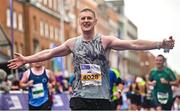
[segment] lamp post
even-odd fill
[[[11,50],[11,59],[15,58],[14,57],[14,35],[13,22],[13,0],[9,0],[10,6],[10,29],[11,35],[10,33],[11,39],[11,46],[10,44]]]
[[[10,10],[10,30],[11,34],[10,32],[11,39],[10,50],[11,48],[10,52],[11,50],[11,59],[15,58],[14,57],[14,33],[13,20],[13,0],[9,0]],[[13,74],[13,76],[15,72],[11,69],[11,74]],[[16,69],[16,71],[17,71],[17,70]],[[17,76],[16,75],[16,77],[17,77]]]
[[[59,11],[60,9],[59,13],[60,11],[60,29],[61,27],[60,36],[60,40],[62,44],[65,40],[64,31],[64,20],[65,16],[64,9],[64,0],[61,0],[60,2],[60,6]],[[64,69],[65,71],[64,66],[65,62],[64,61],[65,58],[63,57],[59,57],[59,59],[58,59],[60,62],[62,72],[64,75]]]

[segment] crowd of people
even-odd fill
[[[125,80],[121,78],[121,76],[120,71],[115,68],[110,68],[109,72],[110,82],[111,104],[112,109],[115,110],[155,110],[162,110],[160,109],[167,110],[177,110],[180,106],[179,107],[180,101],[180,94],[179,90],[180,88],[177,84],[173,85],[169,85],[172,90],[171,98],[170,99],[170,103],[162,104],[162,107],[160,102],[156,101],[156,103],[154,100],[155,96],[153,96],[153,89],[161,89],[157,86],[153,85],[149,82],[152,81],[151,73],[147,75],[143,75],[143,77],[137,76],[129,80]],[[40,105],[36,108],[34,109],[49,109],[52,107],[53,99],[53,94],[61,93],[65,93],[71,95],[73,90],[72,91],[72,86],[74,79],[75,81],[75,77],[72,73],[71,76],[67,78],[64,77],[62,73],[59,74],[52,74],[51,80],[52,81],[47,84],[49,93],[47,101],[45,101],[45,105]],[[40,63],[36,63],[32,64],[33,67],[28,69],[24,73],[22,78],[21,76],[21,80],[17,81],[16,85],[12,85],[12,82],[8,88],[7,85],[1,85],[1,90],[3,90],[7,92],[9,91],[16,90],[20,90],[22,87],[24,91],[25,90],[29,91],[32,85],[32,80],[26,83],[26,85],[23,83],[30,77],[30,73],[32,79],[32,74],[38,74],[36,71],[34,71],[36,67],[42,68],[40,72],[38,76],[45,73],[45,68],[42,64],[41,61]],[[1,73],[5,75],[0,77],[2,78],[0,79],[5,78],[6,74],[1,68],[0,73]],[[35,98],[33,103],[35,104],[35,105],[40,103]],[[177,83],[180,83],[180,78],[177,78]],[[33,106],[29,105],[30,109],[31,109],[35,108]],[[49,73],[54,73],[50,71],[46,69],[48,74]],[[159,58],[163,57],[159,54]],[[29,94],[33,94],[32,90]],[[32,97],[29,101],[33,101]],[[156,70],[154,68],[152,71]],[[35,81],[33,82],[37,81],[39,80],[33,80]],[[30,87],[29,89],[25,87]],[[158,83],[156,84],[160,84],[162,83]],[[37,94],[35,95],[39,95],[41,94]],[[10,83],[10,81],[8,82],[7,83]],[[164,89],[161,90],[165,91]],[[159,86],[162,87],[164,86]]]

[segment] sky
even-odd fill
[[[173,50],[172,51],[171,49],[169,53],[164,53],[162,49],[160,50],[155,50],[151,51],[155,56],[159,54],[163,54],[167,59],[168,64],[171,69],[178,71],[176,72],[180,73],[180,50],[178,50],[180,47],[180,0],[124,0],[125,2],[125,16],[126,16],[137,26],[138,30],[138,38],[140,39],[156,41],[160,41],[172,35],[175,40],[175,46]]]

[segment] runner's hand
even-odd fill
[[[9,62],[8,67],[11,69],[16,69],[21,66],[25,64],[25,57],[22,55],[18,53],[15,53],[15,58],[9,61],[7,62]]]
[[[160,79],[160,80],[162,84],[168,84],[168,81],[163,78]]]
[[[163,40],[162,44],[162,48],[165,49],[173,49],[175,42],[175,41],[171,35],[168,40],[166,39]]]
[[[154,86],[156,85],[156,81],[154,79],[152,82],[153,87]]]
[[[28,87],[32,87],[33,86],[33,82],[35,81],[31,80],[29,81],[28,81],[27,85],[28,83]]]

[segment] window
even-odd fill
[[[38,0],[39,3],[42,3],[42,0]]]
[[[62,2],[59,0],[58,0],[57,7],[57,11],[60,12],[61,7],[60,7]]]
[[[55,39],[58,40],[59,32],[58,33],[58,28],[55,28]]]
[[[40,35],[43,36],[44,36],[44,25],[43,21],[40,21]]]
[[[7,9],[6,14],[6,18],[7,26],[10,27],[11,26],[10,19],[10,11],[11,10]]]
[[[16,41],[14,44],[13,50],[14,48],[14,52],[18,52],[18,46]]]
[[[74,28],[76,27],[76,18],[75,14],[71,13],[68,14],[68,15],[70,19],[73,29]]]
[[[7,50],[7,53],[10,57],[11,55],[11,50]],[[15,50],[14,52],[16,52]]]
[[[52,0],[47,0],[49,1],[48,6],[49,4],[49,8],[52,8]]]
[[[13,26],[15,30],[17,27],[17,17],[16,12],[13,12]]]
[[[7,19],[6,17],[7,21],[7,23],[6,23],[9,28],[11,26],[11,22],[10,9],[7,9],[6,15]],[[13,28],[16,29],[17,27],[17,16],[16,12],[13,12]]]
[[[47,0],[43,0],[44,5],[47,5],[48,0],[47,2]]]
[[[53,3],[53,8],[56,12],[57,10],[57,0],[54,0]]]
[[[36,16],[33,16],[33,25],[32,23],[33,27],[33,30],[36,31],[37,29],[37,23]]]
[[[50,38],[52,38],[53,40],[54,36],[54,31],[53,26],[50,26]]]
[[[59,39],[62,43],[63,36],[62,38],[61,35],[64,36],[62,35],[60,30],[58,30],[58,41]]]
[[[47,23],[45,23],[45,37],[48,37],[49,35],[49,27]]]
[[[19,53],[23,53],[23,48],[24,50],[23,45],[24,44],[20,44],[19,51]]]
[[[40,50],[40,45],[38,40],[34,39],[33,42],[33,49],[34,53],[41,51]]]
[[[18,17],[18,29],[21,31],[23,31],[23,21],[22,14],[19,14]]]
[[[37,3],[37,0],[31,0],[32,3]]]

